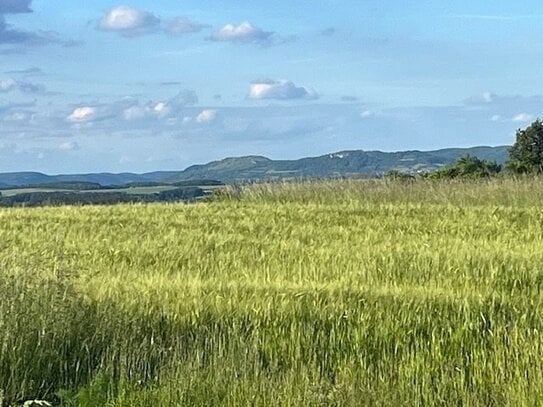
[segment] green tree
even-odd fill
[[[467,178],[471,178],[475,179],[480,178],[487,178],[498,174],[501,170],[501,166],[494,161],[482,160],[475,156],[467,155],[460,158],[453,164],[439,169],[429,174],[428,178],[436,179]]]
[[[511,171],[518,174],[539,174],[543,173],[543,123],[539,118],[527,128],[523,130],[521,129],[517,130],[515,144],[509,150],[510,159],[507,163],[507,168]]]

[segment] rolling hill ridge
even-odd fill
[[[495,160],[501,165],[508,159],[508,146],[490,147],[483,147],[453,148],[430,151],[416,151],[389,152],[356,150],[338,152],[316,157],[311,157],[294,160],[274,160],[261,156],[231,157],[201,165],[193,165],[182,171],[160,171],[142,174],[126,173],[115,174],[107,173],[48,175],[37,172],[24,172],[0,173],[0,186],[8,186],[37,185],[58,182],[94,182],[103,185],[120,185],[137,182],[154,182],[169,183],[199,179],[212,179],[227,182],[303,178],[314,178],[348,176],[376,176],[393,169],[412,173],[430,171],[453,162],[463,155],[470,154],[482,159]]]

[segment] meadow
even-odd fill
[[[439,182],[341,181],[253,185],[221,191],[213,201],[190,204],[145,204],[93,207],[19,208],[0,209],[0,396],[8,406],[35,398],[66,406],[317,406],[540,405],[543,400],[543,268],[543,186],[540,179],[497,179],[489,181]]]

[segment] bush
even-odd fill
[[[385,178],[388,179],[398,181],[411,181],[417,179],[414,175],[396,170],[390,170],[385,174]]]
[[[427,177],[431,179],[452,179],[456,178],[473,179],[489,178],[495,176],[501,172],[501,166],[494,161],[482,160],[477,157],[469,155],[467,155],[457,160],[454,164],[439,169],[428,174]]]

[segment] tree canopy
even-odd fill
[[[429,178],[435,179],[450,178],[471,178],[475,179],[480,178],[487,178],[498,174],[501,170],[501,166],[496,163],[495,161],[483,160],[475,156],[467,155],[460,158],[454,163],[452,165],[441,168],[429,174]]]
[[[507,167],[511,172],[519,174],[543,174],[543,123],[539,118],[527,128],[523,130],[521,129],[517,130],[515,143],[509,150],[510,159],[507,163]]]

